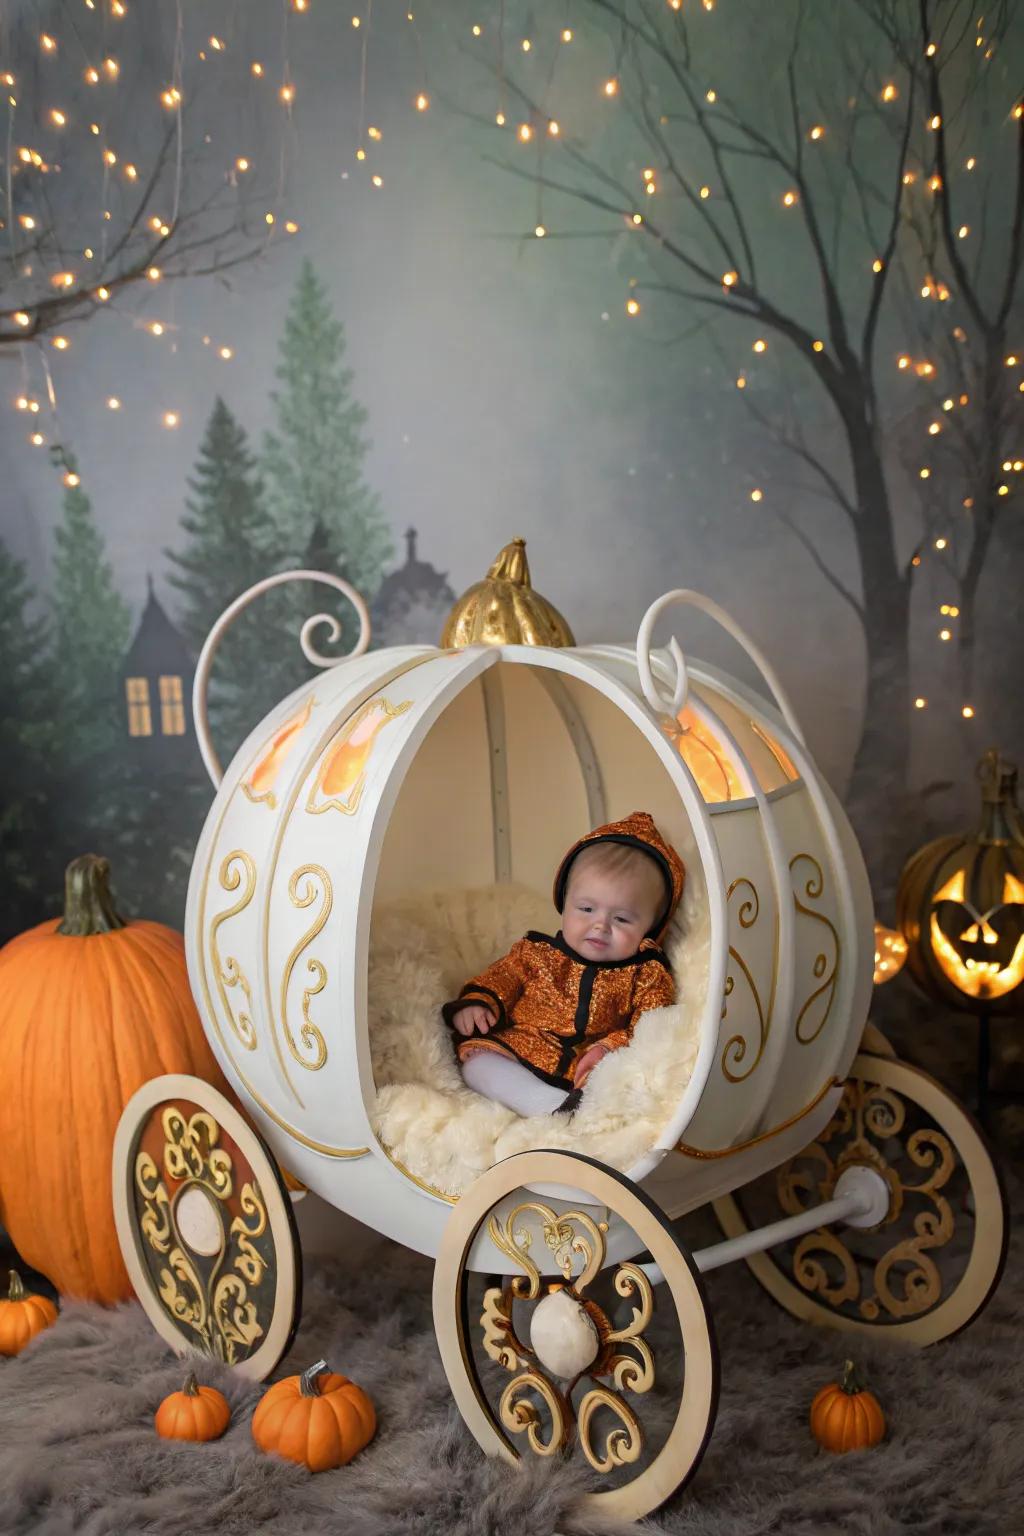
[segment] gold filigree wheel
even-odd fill
[[[809,1158],[818,1183],[811,1203],[831,1198],[836,1174],[851,1163],[863,1162],[883,1173],[893,1192],[892,1214],[879,1230],[887,1238],[886,1252],[859,1265],[845,1244],[843,1227],[831,1228],[745,1259],[751,1271],[775,1301],[797,1318],[849,1332],[884,1336],[920,1348],[961,1332],[981,1313],[998,1285],[1006,1255],[1010,1217],[1002,1181],[982,1131],[972,1116],[941,1084],[922,1069],[871,1048],[856,1057],[835,1116],[819,1139],[775,1174],[779,1207],[768,1219],[793,1214],[794,1207],[781,1199],[788,1169]],[[725,1237],[738,1237],[751,1229],[739,1201],[731,1194],[712,1202]],[[965,1261],[951,1283],[944,1278],[940,1261],[950,1244]],[[885,1153],[886,1120],[907,1171],[905,1178]],[[788,1267],[775,1256],[790,1255]]]
[[[121,1250],[135,1294],[157,1332],[180,1354],[209,1355],[231,1365],[250,1379],[261,1380],[270,1374],[289,1348],[298,1327],[302,1292],[300,1244],[287,1186],[269,1146],[225,1096],[203,1080],[183,1074],[167,1074],[144,1083],[125,1106],[114,1139],[112,1166],[114,1216]]]
[[[672,1305],[680,1336],[672,1345],[676,1358],[683,1352],[685,1369],[670,1428],[657,1453],[627,1481],[583,1497],[582,1506],[588,1513],[638,1520],[661,1505],[692,1478],[709,1442],[717,1410],[719,1375],[717,1347],[699,1273],[658,1207],[636,1186],[616,1172],[588,1158],[564,1152],[536,1151],[515,1155],[487,1171],[461,1198],[446,1226],[435,1268],[432,1306],[438,1345],[451,1390],[466,1424],[486,1454],[517,1464],[522,1456],[506,1431],[533,1430],[526,1443],[539,1455],[559,1449],[584,1452],[593,1467],[627,1472],[639,1455],[645,1392],[653,1381],[655,1361],[650,1361],[650,1382],[645,1366],[649,1348],[639,1335],[649,1316],[644,1303],[634,1307],[633,1324],[608,1340],[629,1337],[639,1354],[604,1387],[592,1386],[574,1412],[568,1397],[545,1377],[543,1395],[552,1421],[546,1439],[541,1436],[535,1413],[516,1424],[506,1402],[517,1382],[541,1369],[513,1333],[508,1335],[510,1358],[499,1362],[500,1340],[492,1335],[490,1356],[510,1372],[526,1367],[503,1394],[504,1414],[491,1405],[474,1356],[473,1341],[479,1318],[469,1310],[470,1253],[480,1234],[495,1227],[494,1213],[528,1209],[510,1198],[525,1188],[553,1188],[578,1192],[572,1209],[562,1200],[566,1221],[579,1214],[581,1204],[607,1219],[613,1213],[635,1233],[665,1277],[655,1291],[656,1306]],[[592,1445],[580,1447],[580,1436],[588,1437],[599,1400],[621,1421],[606,1437],[603,1453]],[[494,1290],[485,1299],[485,1323],[500,1330],[508,1319]],[[523,1263],[519,1296],[537,1294],[528,1274],[538,1266]],[[633,1276],[616,1282],[618,1294],[635,1298],[641,1293]],[[556,1264],[546,1264],[555,1286],[561,1278]],[[532,1251],[538,1258],[543,1242]]]

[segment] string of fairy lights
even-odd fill
[[[578,41],[574,27],[546,18],[534,35],[508,36],[503,0],[498,0],[497,19],[471,22],[471,42],[490,50],[496,86],[494,125],[539,157],[573,143],[562,116],[546,106],[553,92],[559,53]],[[372,0],[349,18],[359,51],[358,115],[354,159],[373,190],[383,190],[382,127],[368,120],[368,79],[374,19]],[[931,410],[925,433],[925,449],[939,440],[971,400],[964,390],[942,392],[942,369],[926,347],[920,356],[905,350],[895,357],[895,369],[921,384]],[[40,418],[48,413],[58,437],[56,391],[45,348],[64,354],[71,346],[71,337],[60,331],[36,342],[45,389],[30,388],[28,359],[23,357],[23,384],[12,404],[30,417],[28,440],[35,448],[48,446]],[[235,347],[180,319],[147,318],[118,308],[113,293],[101,286],[92,295],[132,328],[173,347],[200,342],[225,365],[235,359]],[[178,25],[171,78],[160,94],[161,104],[179,123],[179,159],[172,211],[149,214],[146,225],[153,236],[165,239],[172,233],[180,196],[180,122],[187,103],[181,0],[176,0]],[[144,171],[107,139],[101,121],[87,116],[84,132],[99,140],[102,167],[100,256],[105,259],[111,236],[110,190],[117,184],[138,184]],[[288,51],[288,16],[308,16],[313,0],[282,0],[285,21],[280,66],[254,58],[247,64],[250,78],[275,92],[291,132],[297,91]],[[652,162],[639,168],[636,208],[620,210],[625,226],[640,235],[656,233],[642,207],[655,208],[669,172]],[[550,60],[539,111],[511,87],[505,50],[509,49],[527,68],[539,68],[547,44]],[[113,48],[83,65],[82,79],[89,92],[116,89],[123,70]],[[940,571],[952,572],[956,535],[951,528],[936,531],[923,540],[910,561],[915,569],[933,553]],[[279,210],[285,194],[285,154],[282,146],[276,204],[264,214],[267,236],[298,233],[299,223]],[[423,48],[414,10],[405,11],[415,39],[420,83],[409,104],[420,115],[432,107]],[[918,187],[935,199],[947,193],[938,170],[907,164],[901,180],[907,190]],[[617,70],[594,74],[593,93],[613,111],[622,100],[622,81]],[[68,135],[84,127],[64,102],[56,100],[43,113],[51,132]],[[757,365],[769,351],[769,339],[759,334],[750,342],[753,359],[734,376],[737,390],[757,383]],[[940,307],[953,297],[948,281],[926,271],[921,278],[920,300]],[[211,34],[196,51],[195,66],[208,65],[234,49],[232,38]],[[947,600],[938,604],[937,642],[942,646],[954,640],[960,606]],[[1023,484],[1024,458],[1005,458],[997,494],[1005,499]],[[827,153],[833,135],[828,122],[815,117],[800,127],[806,144]],[[223,170],[231,186],[240,186],[253,172],[254,156],[237,152]],[[10,143],[16,144],[17,79],[13,70],[0,70],[0,83],[8,89]],[[801,208],[800,186],[790,185],[769,194],[784,215]],[[73,268],[63,266],[48,277],[56,293],[73,293],[82,280]],[[102,7],[113,24],[125,18],[128,0],[80,0],[90,12]],[[878,105],[883,109],[900,101],[904,89],[897,79],[882,79],[876,86]],[[45,175],[51,168],[44,153],[27,144],[17,146],[18,161]],[[644,311],[637,278],[630,277],[624,302],[627,319],[638,319]],[[552,231],[544,214],[542,177],[538,175],[534,239],[545,239]],[[724,191],[709,180],[692,188],[696,206],[714,204]],[[172,401],[159,410],[162,428],[172,431],[182,423],[182,407]],[[38,233],[43,217],[34,209],[17,214],[18,227],[27,234]],[[45,31],[38,35],[43,59],[61,55],[60,37]],[[866,276],[881,277],[892,253],[877,253],[866,262]],[[718,279],[726,296],[743,281],[737,267],[727,267]],[[938,474],[933,455],[925,450],[917,474],[922,485]],[[1023,372],[1016,389],[1024,396],[1024,362],[1016,351],[1006,355],[1005,368]],[[994,53],[980,18],[975,45],[987,61]],[[14,254],[14,204],[7,174],[7,221]],[[925,130],[938,136],[943,117],[934,111],[924,118]],[[157,288],[165,275],[156,261],[146,272],[147,281]],[[29,329],[33,317],[27,309],[13,312],[13,324]],[[715,12],[716,0],[697,0],[690,8],[698,14]],[[761,484],[749,488],[750,502],[761,505],[768,494]],[[110,393],[104,402],[111,413],[124,409],[124,398]],[[703,93],[708,109],[718,105],[718,91],[710,84]],[[971,152],[961,163],[969,176],[979,164],[979,155]],[[80,483],[76,465],[63,465],[66,484]],[[959,241],[970,242],[972,227],[965,221],[955,230]],[[816,355],[827,350],[825,339],[815,337],[809,345]],[[974,705],[965,701],[959,709],[964,719],[974,718]],[[1010,107],[1010,118],[1024,117],[1024,101]],[[665,0],[670,11],[681,12],[685,0]],[[96,247],[82,247],[85,262],[96,260]],[[914,709],[927,710],[929,699],[918,694]],[[968,340],[961,326],[950,333],[961,344]],[[939,45],[929,42],[925,57],[933,59]]]
[[[510,111],[505,52],[507,46],[528,66],[544,52],[537,44],[546,41],[552,58],[577,39],[572,27],[549,25],[546,39],[533,35],[506,40],[503,14],[496,28],[496,61],[492,69],[499,86],[493,121],[498,129],[511,131],[520,146],[534,146],[539,157],[548,147],[571,143],[563,115],[536,106],[524,90],[522,97],[527,109],[517,122]],[[940,393],[941,369],[931,357],[903,352],[896,357],[896,369],[924,383],[932,409],[926,429],[926,441],[932,445],[948,428],[950,415],[970,405],[968,392]],[[918,184],[935,199],[946,194],[939,171],[907,166],[901,180],[907,190]],[[640,203],[657,197],[669,172],[649,163],[640,169],[637,191]],[[612,107],[623,98],[620,74],[594,72],[593,95]],[[938,604],[937,640],[941,646],[953,641],[961,607],[947,600]],[[1024,474],[1024,459],[1016,457],[1002,460],[1002,479],[995,490],[999,498],[1008,497],[1024,483],[1012,478]],[[920,299],[941,305],[953,297],[947,281],[926,272],[921,281]],[[952,572],[955,534],[949,529],[930,535],[930,545],[946,573]],[[661,238],[640,207],[616,210],[610,201],[600,205],[620,214],[627,227]],[[827,149],[830,134],[827,122],[814,119],[801,128],[806,144]],[[882,109],[900,100],[903,91],[897,79],[880,80],[877,89],[877,102]],[[644,312],[636,277],[629,278],[624,307],[627,318],[636,320]],[[798,209],[802,200],[798,186],[788,186],[776,195],[783,213]],[[976,45],[987,62],[994,56],[995,48],[983,33],[984,17],[978,19]],[[740,272],[731,266],[720,275],[721,289],[726,296],[741,283]],[[755,366],[750,363],[736,372],[735,387],[742,391],[755,381]],[[721,194],[710,182],[693,187],[695,198],[706,205]],[[544,240],[553,232],[539,205],[533,236]],[[941,113],[931,111],[924,119],[925,130],[936,135],[943,126]],[[917,470],[922,485],[937,473],[928,453]],[[877,278],[885,272],[887,257],[881,253],[870,257],[870,273]],[[758,335],[750,345],[756,358],[769,351],[768,339]],[[920,568],[929,542],[927,537],[910,558],[912,567]],[[765,502],[766,488],[756,484],[748,491],[751,503]],[[965,156],[962,169],[970,175],[978,166],[980,157],[972,153]],[[1022,368],[1022,356],[1009,352],[1004,367],[1015,371]],[[968,721],[976,717],[975,705],[966,701],[960,705],[960,716]],[[1017,100],[1009,110],[1009,120],[1024,118],[1024,101]],[[973,234],[969,222],[957,226],[957,240],[967,242]],[[709,108],[718,104],[717,88],[709,85],[703,95]],[[690,12],[714,12],[715,0],[701,0]],[[485,40],[486,28],[475,22],[470,29],[473,40]],[[924,51],[926,60],[934,60],[940,45],[929,41]],[[824,339],[813,338],[810,349],[818,355],[827,349]],[[928,698],[919,694],[913,701],[916,711],[928,709]],[[961,344],[968,340],[962,327],[955,326],[951,336]],[[685,0],[665,0],[670,10],[680,12]],[[969,513],[974,502],[970,496],[963,498],[963,508]],[[1017,382],[1017,393],[1024,394],[1023,376]],[[538,194],[543,175],[538,158]]]

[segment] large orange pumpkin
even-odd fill
[[[111,1181],[113,1135],[125,1103],[144,1082],[161,1073],[192,1073],[228,1091],[205,1038],[189,987],[182,936],[164,925],[149,921],[124,922],[113,909],[107,860],[91,854],[72,861],[67,870],[65,913],[18,936],[0,950],[0,1054],[5,1082],[0,1097],[0,1219],[26,1264],[46,1275],[60,1292],[111,1304],[132,1295],[114,1226]]]

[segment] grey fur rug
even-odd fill
[[[577,1529],[571,1501],[588,1480],[576,1469],[531,1461],[518,1473],[484,1459],[454,1409],[435,1349],[430,1314],[431,1265],[397,1246],[381,1243],[353,1274],[341,1261],[318,1265],[307,1277],[302,1328],[282,1375],[324,1356],[371,1391],[381,1422],[375,1443],[347,1468],[316,1476],[255,1451],[248,1422],[261,1389],[206,1361],[199,1377],[227,1393],[235,1416],[225,1439],[202,1447],[160,1441],[152,1429],[152,1414],[163,1396],[180,1386],[183,1371],[133,1303],[112,1311],[68,1303],[58,1323],[16,1360],[0,1361],[0,1532],[5,1536],[163,1536],[336,1533],[340,1536],[541,1536]],[[807,1428],[808,1405],[817,1387],[837,1376],[845,1350],[838,1336],[798,1324],[772,1305],[742,1264],[706,1278],[723,1364],[718,1422],[703,1464],[687,1491],[650,1521],[649,1530],[691,1536],[886,1536],[910,1530],[921,1536],[1010,1536],[1024,1530],[1024,1319],[1021,1306],[1024,1253],[1015,1239],[1001,1288],[982,1319],[963,1336],[918,1355],[895,1353],[872,1340],[855,1351],[891,1422],[888,1440],[874,1451],[837,1458],[817,1450]],[[694,1248],[718,1236],[704,1211],[681,1225]],[[1010,1195],[1020,1209],[1019,1184]]]

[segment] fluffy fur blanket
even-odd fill
[[[676,978],[679,1000],[671,1007],[651,1011],[640,1020],[631,1045],[606,1057],[593,1071],[576,1115],[524,1117],[469,1090],[463,1083],[440,1012],[441,1003],[456,995],[466,981],[530,928],[554,932],[558,920],[548,899],[519,884],[479,890],[437,892],[375,910],[369,974],[369,1030],[377,1098],[373,1116],[374,1130],[387,1149],[418,1177],[446,1194],[457,1195],[498,1160],[531,1148],[561,1148],[584,1153],[627,1173],[652,1146],[677,1105],[693,1070],[708,973],[708,928],[706,906],[695,881],[688,884],[680,916],[666,944]]]

